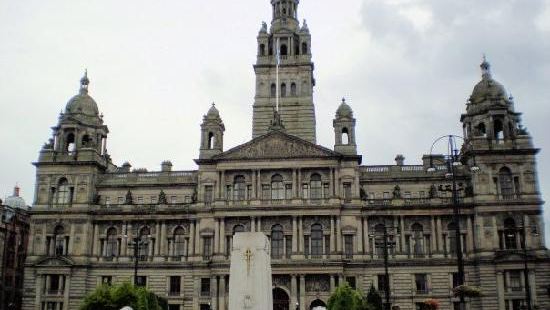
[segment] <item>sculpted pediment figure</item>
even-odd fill
[[[323,157],[327,158],[340,156],[342,155],[324,147],[317,145],[280,131],[273,131],[254,139],[249,142],[236,147],[214,157],[213,160],[229,160],[252,159],[275,159],[298,158],[316,158]]]

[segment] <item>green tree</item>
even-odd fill
[[[379,293],[374,287],[375,286],[371,286],[368,293],[366,297],[366,305],[365,309],[368,310],[383,310],[384,308],[382,298]]]
[[[346,282],[344,285],[339,286],[331,296],[328,301],[328,310],[364,310],[363,300],[362,296],[360,292],[351,288]]]
[[[167,309],[167,305],[166,301],[143,287],[136,287],[128,283],[123,283],[123,284],[111,286],[109,285],[102,285],[86,296],[79,310],[118,310],[125,306],[129,306],[136,310],[163,310]]]

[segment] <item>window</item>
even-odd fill
[[[61,276],[59,275],[49,275],[50,282],[49,285],[49,289],[48,293],[51,294],[58,294],[61,290]]]
[[[179,276],[170,276],[169,293],[170,296],[179,296],[181,291],[181,277]]]
[[[185,256],[185,233],[184,229],[180,226],[181,227],[177,227],[174,231],[174,255],[177,256]]]
[[[356,289],[356,278],[354,277],[346,277],[346,281],[352,289]]]
[[[58,256],[66,255],[66,238],[64,235],[64,230],[63,226],[57,226],[54,231],[54,235],[53,239],[55,243],[55,255]]]
[[[285,199],[289,200],[290,198],[291,200],[293,195],[292,190],[292,184],[286,184],[285,187]]]
[[[388,284],[387,278],[385,274],[378,274],[377,277],[378,284],[377,289],[380,294],[381,295],[385,295],[385,294],[387,287],[387,282]]]
[[[276,200],[284,199],[285,191],[283,183],[283,179],[281,175],[277,174],[271,178],[271,199]]]
[[[494,123],[494,139],[498,142],[499,142],[504,139],[503,130],[503,125],[501,121],[501,120],[495,120]]]
[[[421,225],[417,223],[413,224],[411,228],[412,232],[413,244],[413,253],[414,257],[422,257],[424,256],[423,239],[423,229],[422,225]]]
[[[321,258],[321,257],[323,253],[323,229],[321,225],[319,224],[313,224],[311,227],[311,254],[313,258]]]
[[[171,204],[176,204],[177,202],[177,196],[171,196],[170,200]]]
[[[507,286],[507,289],[513,291],[520,291],[523,289],[522,284],[522,271],[518,270],[510,270],[512,271],[508,271],[508,276],[509,282]]]
[[[276,97],[276,92],[277,92],[276,88],[276,84],[271,84],[271,89],[270,93],[271,97]]]
[[[265,56],[265,44],[260,44],[259,48],[259,52],[260,56]]]
[[[107,232],[105,256],[109,257],[113,257],[118,256],[118,243],[117,232],[116,228],[112,227],[110,228],[109,228]]]
[[[375,226],[375,241],[374,239],[375,245],[375,252],[378,258],[383,258],[385,253],[384,254],[385,243],[386,243],[384,238],[385,234],[385,229],[386,231],[384,224],[379,224]]]
[[[203,257],[204,260],[208,260],[211,258],[212,252],[212,237],[208,236],[203,238],[204,242]]]
[[[285,236],[285,255],[287,259],[289,259],[291,258],[292,250],[292,236]]]
[[[510,199],[514,199],[514,195],[513,180],[512,174],[509,168],[505,167],[501,168],[498,175],[499,181],[500,191],[502,199],[508,200]]]
[[[456,256],[457,251],[457,245],[456,230],[456,226],[454,222],[450,222],[447,227],[448,233],[449,246],[448,247],[449,252],[448,253],[452,256]]]
[[[204,199],[205,203],[211,203],[213,200],[213,186],[211,185],[207,185],[205,186]]]
[[[504,237],[504,245],[505,249],[517,249],[517,230],[514,219],[512,218],[507,218],[504,222],[504,229],[503,233]]]
[[[307,184],[303,184],[302,187],[302,198],[306,199],[309,198],[309,185]]]
[[[172,304],[168,305],[168,310],[180,310],[180,305],[175,304]]]
[[[102,276],[101,283],[107,285],[112,285],[112,276]]]
[[[236,200],[243,200],[245,199],[246,191],[245,177],[243,176],[237,176],[234,178],[233,193],[233,199]]]
[[[136,286],[146,287],[147,285],[147,277],[145,276],[137,276],[137,281]]]
[[[247,185],[246,188],[246,199],[251,199],[252,197],[252,185]]]
[[[352,196],[351,183],[345,183],[343,184],[344,194],[344,198],[345,202],[351,202]]]
[[[284,241],[283,227],[280,225],[275,225],[272,227],[271,236],[271,255],[273,259],[279,259],[283,258],[283,252],[284,248],[283,245]]]
[[[280,48],[281,54],[281,56],[287,56],[288,54],[288,49],[287,45],[283,44],[282,44]],[[287,10],[285,9],[284,9],[285,11]]]
[[[308,53],[308,47],[307,43],[303,42],[305,43],[302,43],[302,53],[303,55],[307,55]]]
[[[158,200],[157,201],[157,196],[151,196],[150,199],[151,204],[156,204]]]
[[[71,196],[72,192],[70,188],[69,187],[67,179],[63,178],[58,183],[56,202],[58,204],[68,204],[72,201]]]
[[[524,302],[524,300],[522,299],[514,299],[512,300],[506,300],[505,305],[506,303],[506,307],[504,307],[508,310],[522,310],[527,308],[522,307],[522,305]]]
[[[318,174],[312,174],[310,180],[310,184],[311,188],[310,197],[312,199],[321,199],[322,197],[322,187],[321,176]]]
[[[291,96],[296,96],[297,94],[297,88],[296,83],[292,83],[291,86]]]
[[[209,132],[208,135],[208,149],[212,149],[214,147],[215,143],[215,137],[213,133],[211,132]]]
[[[427,274],[416,274],[414,275],[415,283],[416,293],[421,294],[427,294],[428,292],[428,279]]]
[[[452,288],[454,288],[461,285],[460,283],[459,274],[455,272],[453,273],[452,274]]]
[[[210,296],[210,279],[208,278],[201,278],[201,296]]]
[[[139,238],[140,240],[138,246],[139,259],[142,260],[146,260],[148,255],[149,255],[150,239],[150,231],[149,227],[146,226],[142,228],[141,229],[139,233]]]
[[[328,197],[329,199],[330,195],[329,183],[324,183],[323,186],[323,198],[327,199]]]
[[[286,97],[287,90],[286,88],[286,84],[284,83],[282,83],[281,86],[281,97]]]
[[[344,253],[346,258],[348,259],[352,259],[353,257],[353,235],[345,235],[344,238]]]
[[[73,153],[76,149],[75,139],[75,135],[73,133],[69,133],[66,138],[66,151],[70,153]]]
[[[271,189],[270,185],[262,185],[262,199],[267,200],[271,199]]]
[[[341,140],[341,144],[346,145],[348,145],[350,141],[349,140],[349,133],[347,128],[343,128],[342,131]]]

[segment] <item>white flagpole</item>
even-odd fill
[[[276,45],[276,110],[278,113],[279,109],[279,98],[280,94],[279,75],[280,53],[280,38],[277,38]]]

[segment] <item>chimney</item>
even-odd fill
[[[161,171],[164,172],[171,172],[172,170],[172,163],[169,161],[163,161],[161,164]]]
[[[405,157],[403,155],[399,154],[395,157],[395,158],[396,165],[398,166],[402,166],[404,165]]]

